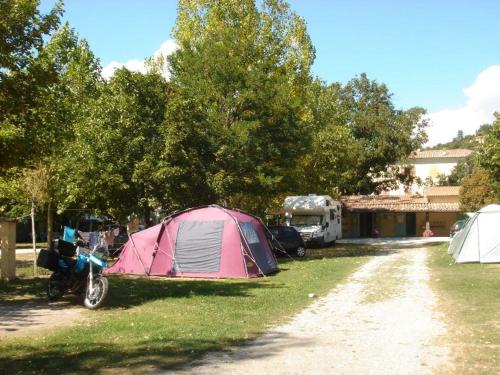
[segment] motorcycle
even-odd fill
[[[93,250],[85,246],[83,242],[77,242],[77,246],[64,241],[57,241],[50,249],[41,251],[37,260],[37,264],[43,267],[54,271],[49,279],[47,287],[47,296],[50,301],[54,301],[60,298],[66,293],[72,293],[80,296],[83,301],[84,306],[89,309],[97,309],[103,304],[108,292],[109,287],[108,280],[103,274],[104,269],[107,268],[107,264],[108,250],[103,246],[94,246]],[[76,253],[76,259],[72,258]]]

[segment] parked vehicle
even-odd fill
[[[454,235],[458,232],[463,229],[467,220],[465,219],[461,220],[456,221],[451,227],[450,230],[450,237],[454,237]]]
[[[335,244],[335,241],[342,238],[341,213],[341,202],[333,200],[329,195],[319,195],[311,194],[307,196],[292,196],[286,197],[284,204],[285,215],[288,225],[295,228],[299,233],[307,245],[317,245],[322,246],[328,244]]]
[[[270,232],[279,243],[282,249],[275,249],[275,253],[278,255],[282,255],[282,250],[285,250],[288,254],[295,255],[298,257],[304,257],[306,254],[306,245],[304,241],[297,230],[293,227],[285,226],[270,226],[268,228]]]
[[[49,300],[54,301],[60,298],[66,293],[72,293],[80,296],[85,307],[89,309],[96,309],[102,306],[108,292],[108,279],[103,276],[103,271],[107,266],[106,259],[108,255],[107,249],[102,246],[96,246],[92,249],[86,248],[82,242],[78,242],[78,247],[71,243],[60,240],[55,240],[50,248],[41,250],[37,260],[37,265],[50,270],[53,272],[49,279],[47,287],[47,295]],[[77,256],[74,260],[75,253]]]

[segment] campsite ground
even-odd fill
[[[303,261],[281,263],[284,272],[264,279],[239,281],[219,281],[112,278],[110,299],[105,309],[94,312],[83,311],[69,296],[61,305],[48,305],[44,300],[44,279],[22,279],[9,284],[0,284],[0,307],[11,312],[20,311],[18,332],[7,331],[5,322],[0,321],[0,330],[9,332],[0,339],[0,371],[25,372],[52,372],[62,368],[70,372],[101,371],[135,373],[175,367],[178,371],[220,373],[221,369],[238,372],[238,366],[249,373],[249,357],[255,371],[265,364],[264,373],[276,373],[280,368],[291,373],[311,372],[315,367],[326,372],[382,372],[452,373],[498,373],[500,369],[500,323],[496,312],[500,309],[500,268],[496,265],[453,265],[443,245],[426,244],[427,249],[384,244],[377,246],[347,245],[312,251],[312,256]],[[42,323],[28,321],[32,308],[47,316],[58,316],[62,322],[71,322],[71,328],[47,319]],[[318,295],[312,306],[295,315],[310,303],[309,292]],[[25,275],[29,275],[30,268],[25,259],[20,264]]]

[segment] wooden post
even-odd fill
[[[31,213],[32,233],[32,239],[34,258],[33,268],[34,272],[34,277],[37,277],[37,269],[36,262],[37,258],[36,247],[36,241],[35,220],[35,204],[33,200],[32,201]]]
[[[16,219],[9,219],[0,217],[0,238],[1,260],[0,275],[1,279],[6,281],[14,279],[16,276]]]

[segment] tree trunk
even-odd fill
[[[53,238],[53,230],[52,232],[53,226],[53,215],[52,204],[51,200],[49,200],[47,206],[47,247],[50,248]]]
[[[37,256],[36,249],[36,241],[35,220],[35,204],[33,199],[32,201],[31,212],[32,232],[32,240],[34,259],[33,269],[34,271],[34,276],[37,277],[38,275],[36,263]]]

